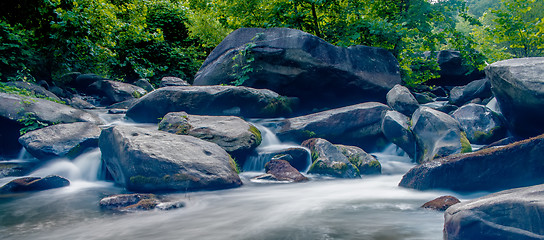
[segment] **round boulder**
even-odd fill
[[[387,93],[386,97],[388,105],[395,110],[407,116],[411,116],[415,110],[419,107],[419,104],[415,97],[412,94],[409,89],[401,85],[397,84]]]
[[[311,138],[302,143],[302,146],[310,149],[312,158],[312,164],[307,172],[310,174],[321,174],[341,178],[361,178],[359,171],[338,148],[331,143],[324,139],[316,138]]]
[[[489,144],[504,138],[506,133],[506,128],[503,123],[498,114],[492,111],[488,108],[482,105],[474,104],[467,104],[451,114],[460,124],[461,129],[465,132],[468,139],[471,143],[478,144]]]

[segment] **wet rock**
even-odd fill
[[[292,140],[300,142],[313,137],[323,138],[337,143],[353,145],[364,147],[375,145],[377,139],[382,137],[381,128],[382,116],[389,108],[388,106],[380,103],[373,102],[369,102],[336,109],[329,110],[299,117],[286,119],[279,124],[279,129],[276,130],[279,138],[283,140]]]
[[[505,137],[506,133],[506,126],[504,126],[502,121],[499,116],[499,115],[484,106],[476,104],[467,104],[451,114],[460,124],[461,129],[465,132],[469,141],[474,144],[489,144]]]
[[[421,190],[432,189],[446,189],[456,191],[493,191],[544,183],[544,175],[541,174],[544,169],[544,161],[541,160],[544,155],[544,134],[537,137],[513,143],[506,146],[483,149],[479,151],[471,153],[450,156],[427,162],[413,168],[405,174],[399,186]]]
[[[7,177],[23,176],[27,174],[34,169],[37,164],[36,162],[27,161],[0,161],[0,178]]]
[[[278,181],[297,182],[301,182],[309,180],[304,176],[296,169],[290,165],[288,161],[282,160],[275,160],[273,159],[265,165],[265,169],[266,173],[272,175],[272,177]]]
[[[149,192],[164,191],[179,191],[209,189],[220,189],[236,187],[243,185],[235,170],[235,163],[228,153],[216,144],[190,136],[173,134],[161,131],[128,126],[114,126],[103,130],[100,136],[99,143],[102,154],[102,159],[106,165],[107,169],[113,177],[115,182],[131,191]]]
[[[70,106],[71,106],[78,109],[94,109],[97,107],[92,104],[84,100],[81,96],[77,95],[74,95],[70,100],[69,102]]]
[[[367,153],[359,147],[342,145],[334,145],[339,149],[343,155],[347,157],[350,162],[358,169],[361,175],[368,175],[381,174],[381,165],[379,161],[371,155]]]
[[[544,113],[542,110],[544,107],[544,79],[542,76],[544,73],[544,57],[538,58],[530,58],[512,59],[494,63],[486,67],[486,73],[491,82],[493,93],[499,104],[502,113],[507,121],[509,128],[515,136],[526,138],[544,133]]]
[[[171,112],[164,116],[159,125],[159,130],[181,135],[189,135],[211,142],[215,143],[237,158],[248,154],[257,147],[261,143],[262,139],[260,131],[254,126],[238,117],[220,116],[206,116],[190,115],[184,112]]]
[[[149,83],[149,81],[145,79],[139,79],[132,84],[134,85],[144,89],[145,91],[150,92],[154,90],[156,90],[155,89],[151,83]]]
[[[311,164],[310,154],[308,150],[302,147],[288,147],[290,148],[280,150],[274,149],[267,149],[259,151],[257,156],[252,155],[250,158],[259,158],[263,161],[259,161],[264,163],[268,162],[273,159],[280,160],[285,160],[289,162],[289,164],[299,171],[306,171]],[[248,166],[248,170],[260,170],[265,166],[261,165],[262,166]],[[244,169],[246,169],[246,165],[244,165]]]
[[[447,100],[442,100],[444,101],[434,101],[429,103],[423,104],[420,106],[428,107],[444,113],[446,113],[448,114],[458,109],[458,107],[449,103]]]
[[[477,98],[484,99],[492,97],[491,86],[491,82],[487,79],[483,79],[470,82],[468,85],[455,87],[450,91],[449,101],[454,105],[461,106],[470,101]]]
[[[388,140],[396,145],[405,151],[411,159],[415,159],[416,154],[417,144],[413,133],[410,126],[411,122],[410,118],[397,111],[387,111],[383,118],[382,125],[382,131],[384,135]]]
[[[85,92],[87,91],[89,86],[94,83],[101,80],[105,80],[106,79],[95,74],[77,74],[73,82],[68,82],[69,85],[75,88],[79,91]]]
[[[447,209],[445,214],[444,235],[444,239],[448,240],[467,239],[510,239],[514,240],[523,239],[539,240],[544,239],[544,185],[538,185],[536,186],[507,190],[455,205]]]
[[[272,91],[263,89],[254,89],[245,87],[223,86],[187,86],[185,87],[166,87],[158,89],[150,93],[139,99],[137,103],[128,110],[127,117],[137,122],[142,122],[155,123],[166,114],[170,112],[186,111],[188,114],[201,115],[226,116],[261,117],[269,117],[280,116],[288,114],[296,107],[296,99],[283,97]]]
[[[138,99],[134,98],[120,102],[116,103],[115,103],[106,107],[106,109],[123,109],[126,111],[130,108],[136,103]]]
[[[167,87],[172,86],[190,86],[190,84],[186,81],[180,78],[176,77],[163,77],[160,82],[159,88]]]
[[[19,178],[11,181],[0,188],[0,194],[19,193],[24,192],[39,191],[69,186],[70,182],[66,179],[59,176],[53,175],[42,178],[38,177],[29,177]]]
[[[95,94],[102,97],[106,100],[105,104],[107,105],[124,101],[132,99],[139,98],[145,95],[148,92],[142,88],[126,83],[116,81],[108,80],[101,80],[95,82],[89,86],[88,92]]]
[[[419,103],[416,99],[407,88],[399,84],[397,84],[387,93],[386,97],[388,105],[395,110],[408,116],[411,116],[415,110],[419,107]]]
[[[237,72],[236,63],[246,61],[245,56],[238,54],[249,44],[255,44],[249,51],[254,60],[250,66],[255,70],[247,75],[248,79],[244,81],[242,85],[262,89],[269,89],[283,95],[297,97],[301,100],[301,104],[307,109],[327,107],[336,107],[368,101],[384,101],[385,94],[396,84],[400,84],[400,74],[398,62],[390,52],[384,49],[364,46],[354,46],[347,48],[337,47],[330,44],[317,37],[298,30],[283,28],[262,29],[258,28],[242,28],[233,32],[222,41],[212,52],[205,61],[195,77],[194,85],[210,85],[229,84],[236,80]]]
[[[104,198],[100,200],[99,204],[101,208],[106,210],[125,211],[137,211],[158,209],[161,210],[170,210],[179,208],[183,208],[186,204],[183,202],[164,202],[155,195],[151,194],[136,193],[134,194],[122,194],[109,196]]]
[[[455,204],[460,203],[459,199],[455,197],[451,196],[442,196],[438,198],[437,198],[422,205],[421,208],[425,208],[440,211],[444,211],[450,207]]]
[[[310,174],[321,174],[341,178],[361,178],[359,171],[338,148],[326,140],[318,138],[311,138],[302,143],[302,146],[310,149],[312,158],[312,164],[307,172]]]
[[[461,152],[470,152],[471,148],[470,143],[462,132],[457,121],[450,116],[442,112],[426,107],[420,107],[414,114],[412,120],[412,130],[415,136],[417,143],[416,159],[418,163],[426,162],[438,158]]]
[[[101,130],[98,126],[92,123],[84,122],[76,122],[78,123],[63,124],[59,124],[29,132],[20,137],[19,141],[31,155],[41,160],[48,160],[53,158],[62,157],[74,158],[89,148],[94,148],[98,147],[98,140]]]

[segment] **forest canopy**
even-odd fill
[[[4,10],[0,16],[0,80],[5,81],[21,80],[28,81],[43,80],[62,84],[64,74],[72,72],[95,73],[108,78],[127,81],[145,77],[155,83],[163,76],[176,76],[191,81],[202,62],[215,46],[233,30],[243,27],[285,27],[297,29],[316,35],[337,46],[363,45],[385,48],[392,52],[400,62],[403,80],[408,85],[416,85],[438,76],[438,66],[432,52],[448,49],[461,51],[465,66],[472,70],[482,69],[486,63],[517,57],[544,56],[544,0],[443,0],[439,1],[417,0],[125,0],[20,0],[16,1],[1,1],[0,6]]]

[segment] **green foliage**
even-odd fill
[[[256,70],[254,70],[253,62],[255,61],[255,57],[252,53],[252,49],[256,46],[255,42],[262,36],[262,33],[259,33],[252,38],[251,42],[246,44],[232,59],[234,63],[232,67],[233,71],[231,75],[235,80],[231,82],[234,86],[240,86],[251,77],[248,75]]]
[[[26,97],[40,98],[62,104],[65,104],[65,102],[45,96],[40,94],[36,94],[32,92],[25,89],[18,88],[14,86],[10,86],[5,83],[1,82],[0,83],[0,92],[4,92],[5,93],[18,95]]]
[[[261,144],[262,142],[262,136],[260,131],[254,126],[250,124],[250,126],[249,131],[254,135],[256,139],[255,138],[256,144],[257,146]]]
[[[27,37],[30,33],[26,30],[22,29],[19,27],[14,27],[0,19],[0,80],[5,81],[28,81],[35,82],[34,78],[29,73],[27,65],[31,63],[32,56],[32,52],[29,48],[29,43]]]
[[[17,121],[23,125],[23,127],[18,131],[20,131],[20,135],[23,135],[28,132],[43,128],[49,126],[49,124],[45,122],[43,122],[37,119],[36,114],[31,112],[27,112],[23,117],[17,120]]]

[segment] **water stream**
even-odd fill
[[[96,149],[88,152],[73,160],[61,159],[54,160],[31,174],[32,176],[61,175],[70,179],[72,184],[68,187],[38,192],[0,197],[0,239],[199,239],[385,239],[442,239],[443,213],[419,208],[423,203],[446,194],[454,194],[463,200],[477,197],[448,192],[432,191],[421,192],[396,186],[404,173],[413,166],[408,157],[399,152],[393,146],[380,153],[373,153],[382,164],[383,175],[350,180],[334,179],[308,175],[311,181],[297,184],[264,184],[254,183],[248,180],[261,172],[246,171],[241,174],[244,185],[240,188],[224,190],[165,194],[166,199],[185,201],[187,206],[178,210],[118,213],[107,212],[100,209],[98,203],[101,198],[109,195],[127,192],[110,182],[98,180],[97,176],[100,171],[100,151]],[[272,134],[263,129],[263,145],[259,150],[268,147],[290,147],[274,139]],[[1,185],[14,178],[1,178]]]

